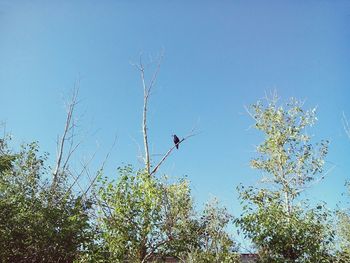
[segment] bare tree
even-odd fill
[[[143,134],[144,150],[144,160],[147,172],[150,174],[151,169],[149,148],[148,137],[147,116],[148,104],[152,89],[154,87],[160,68],[161,63],[163,56],[163,54],[161,54],[158,60],[157,67],[153,74],[153,75],[149,83],[146,83],[145,74],[145,67],[142,62],[142,56],[140,56],[140,59],[139,64],[135,64],[135,65],[138,69],[140,73],[141,80],[144,93],[143,104],[143,108],[142,129]]]
[[[77,121],[75,117],[75,112],[77,104],[79,103],[78,98],[80,85],[80,81],[78,79],[74,85],[71,96],[66,105],[67,112],[66,113],[66,119],[63,132],[61,136],[58,136],[57,143],[57,157],[52,174],[51,192],[54,193],[60,181],[62,176],[68,176],[72,179],[69,183],[66,193],[67,194],[72,190],[75,185],[77,185],[84,198],[87,198],[89,192],[95,183],[97,178],[102,172],[109,157],[116,143],[117,137],[114,138],[114,141],[109,152],[107,153],[105,158],[101,165],[93,175],[89,168],[96,155],[97,151],[95,151],[86,161],[80,160],[80,169],[72,169],[69,164],[73,155],[82,143],[83,139],[76,140],[77,135],[76,133]],[[79,182],[84,175],[88,178],[88,184],[83,186]],[[63,199],[65,195],[60,198]]]
[[[54,193],[63,176],[68,176],[72,179],[69,184],[67,191],[67,193],[71,191],[76,184],[83,195],[86,196],[88,191],[90,190],[96,179],[99,173],[98,171],[94,177],[90,176],[89,168],[96,155],[96,151],[88,160],[80,162],[81,168],[77,170],[70,168],[69,164],[73,155],[82,143],[83,139],[76,140],[77,136],[76,131],[77,125],[77,121],[75,117],[75,112],[78,101],[80,82],[78,79],[74,85],[71,96],[67,103],[66,108],[67,110],[65,123],[62,135],[57,138],[57,155],[52,176],[51,191]],[[79,182],[83,175],[87,176],[89,183],[85,188]],[[104,168],[106,160],[105,160],[99,170]],[[107,159],[110,153],[108,153],[106,159]],[[113,146],[114,148],[115,142],[114,140]]]
[[[163,57],[163,51],[159,56],[157,60],[157,65],[155,70],[149,82],[147,83],[145,75],[145,67],[142,61],[142,55],[140,55],[139,64],[132,64],[139,70],[144,94],[143,101],[143,107],[142,128],[144,148],[144,162],[146,171],[150,175],[154,175],[163,163],[170,155],[174,149],[175,149],[176,145],[170,147],[168,151],[165,153],[161,159],[153,169],[151,169],[151,163],[149,147],[148,129],[147,120],[147,116],[149,100],[156,82],[160,68]],[[179,141],[178,145],[187,139],[195,135],[196,135],[194,127],[190,133]]]

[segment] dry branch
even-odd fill
[[[350,127],[349,122],[344,112],[343,111],[343,115],[342,119],[343,125],[345,132],[349,138],[350,140]]]
[[[77,104],[77,100],[79,89],[79,83],[75,83],[75,84],[70,102],[68,103],[66,120],[64,130],[61,138],[58,138],[57,145],[58,145],[57,154],[57,159],[53,173],[53,178],[51,187],[54,191],[59,180],[60,172],[65,170],[72,155],[79,146],[80,142],[74,145],[74,129],[76,126],[74,119],[74,111]],[[70,145],[67,153],[65,154],[66,144],[69,143]]]
[[[157,66],[149,83],[150,84],[147,84],[145,76],[145,68],[142,62],[142,56],[140,56],[140,60],[138,65],[133,64],[140,71],[140,75],[143,89],[144,93],[143,104],[143,110],[142,127],[144,146],[145,155],[144,158],[144,162],[146,167],[146,171],[150,174],[151,168],[151,164],[149,148],[148,136],[147,117],[148,104],[152,89],[154,87],[160,68],[163,56],[162,52],[158,60]]]
[[[181,139],[178,143],[173,146],[167,151],[159,162],[155,167],[150,174],[151,175],[155,174],[160,166],[161,166],[163,162],[167,159],[173,150],[184,141],[189,138],[198,134],[193,132],[195,131],[193,129],[190,134]]]
[[[159,168],[163,163],[169,156],[176,146],[177,146],[187,139],[195,135],[193,128],[191,133],[185,137],[181,139],[177,145],[175,145],[169,149],[155,167],[151,171],[151,164],[149,146],[148,132],[147,119],[147,115],[149,99],[153,88],[156,82],[160,68],[163,56],[163,51],[159,56],[156,68],[148,84],[145,77],[145,68],[142,62],[142,56],[140,56],[139,64],[131,64],[139,70],[142,84],[143,92],[144,90],[143,105],[142,130],[143,135],[144,149],[144,158],[145,168],[148,174],[151,175],[155,174]]]
[[[117,139],[116,135],[113,142],[113,143],[110,150],[109,151],[106,156],[100,168],[97,172],[93,179],[91,180],[89,185],[85,191],[84,194],[84,196],[86,196],[88,192],[94,184],[99,175],[100,175],[101,171],[103,171],[106,163],[111,153],[115,146]]]

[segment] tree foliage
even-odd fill
[[[197,262],[202,263],[229,263],[240,262],[236,245],[231,236],[228,234],[227,229],[232,221],[233,217],[230,215],[225,207],[221,207],[217,199],[213,199],[205,205],[205,207],[198,221],[199,228],[196,236],[199,244],[195,247],[192,247],[190,251],[186,253],[183,262],[188,262],[193,263]]]
[[[259,101],[251,107],[249,112],[255,122],[254,127],[265,134],[265,139],[257,148],[258,156],[251,161],[252,168],[260,170],[263,174],[262,182],[265,183],[265,187],[259,188],[238,188],[243,205],[243,215],[235,220],[236,224],[241,227],[245,236],[250,238],[258,250],[262,262],[329,262],[331,257],[330,244],[333,239],[333,234],[329,221],[330,214],[322,205],[315,208],[308,208],[306,202],[297,202],[300,193],[323,176],[324,158],[328,151],[328,140],[313,144],[310,137],[307,133],[307,128],[313,125],[317,119],[315,113],[315,109],[306,111],[302,109],[302,104],[293,98],[286,105],[279,106],[277,97],[274,97],[266,103]]]
[[[260,101],[251,106],[250,113],[254,120],[256,129],[264,133],[265,139],[257,148],[258,156],[251,161],[251,167],[260,170],[266,175],[263,180],[283,193],[285,198],[285,208],[290,212],[294,199],[307,187],[314,181],[319,179],[318,175],[323,176],[324,158],[328,152],[328,140],[313,144],[311,141],[311,137],[307,132],[307,128],[313,126],[316,120],[316,109],[304,110],[301,102],[293,98],[283,106],[278,105],[278,99],[276,95],[267,100],[267,105]]]
[[[260,262],[330,262],[332,257],[331,253],[332,244],[334,237],[329,212],[321,205],[314,208],[308,208],[307,204],[303,202],[297,205],[294,205],[291,213],[286,212],[280,193],[260,190],[250,187],[241,191],[241,198],[245,201],[244,212],[243,216],[235,221],[243,231],[246,238],[251,239],[253,243],[258,250],[260,257]]]
[[[120,176],[115,183],[110,183],[105,180],[100,188],[99,195],[101,199],[102,213],[100,218],[101,222],[102,234],[103,240],[106,244],[110,258],[119,262],[126,260],[133,262],[145,262],[152,258],[170,255],[175,255],[180,252],[186,250],[188,245],[192,242],[191,230],[195,227],[193,217],[193,204],[188,183],[186,180],[181,180],[177,183],[169,184],[151,176],[145,170],[134,171],[131,166],[119,168]]]
[[[237,256],[235,244],[227,232],[227,228],[232,219],[226,209],[218,206],[218,201],[208,203],[200,217],[195,212],[188,181],[183,179],[171,184],[163,179],[151,176],[144,170],[136,171],[130,166],[119,168],[119,179],[114,183],[103,180],[99,193],[101,205],[104,209],[100,211],[101,235],[101,242],[105,244],[104,247],[108,262],[147,262],[151,260],[161,259],[166,256],[173,256],[184,262],[237,262]]]
[[[91,202],[69,192],[62,180],[54,195],[61,198],[52,204],[52,194],[47,177],[50,170],[44,165],[48,155],[39,156],[39,148],[36,142],[23,146],[19,152],[13,153],[7,149],[7,141],[2,140],[0,155],[1,168],[0,173],[0,257],[3,262],[71,262],[79,257],[91,240],[91,236],[88,213],[91,206]]]
[[[344,209],[338,209],[336,214],[337,214],[337,230],[339,241],[338,239],[339,246],[339,250],[337,256],[339,258],[339,262],[349,262],[350,260],[350,208],[346,208]],[[348,182],[346,183],[347,189],[347,196],[350,196],[350,183]]]

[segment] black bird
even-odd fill
[[[177,149],[178,149],[180,140],[174,133],[173,138],[174,144],[175,144]]]

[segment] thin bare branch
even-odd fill
[[[163,59],[163,50],[158,59],[158,61],[157,65],[156,70],[155,70],[149,85],[148,89],[148,93],[150,93],[152,88],[154,85],[159,73],[161,64]]]
[[[102,164],[100,168],[94,177],[90,182],[90,183],[88,187],[84,193],[84,196],[86,196],[88,192],[94,184],[98,176],[99,176],[101,171],[103,171],[106,163],[109,158],[110,155],[116,144],[117,138],[117,136],[115,136],[113,143]]]
[[[76,176],[75,174],[74,176],[74,173],[68,170],[69,171],[67,171],[70,176],[74,179],[74,181],[78,186],[81,192],[85,191],[84,190],[82,186],[81,186],[79,182],[79,178],[82,173]],[[69,190],[66,191],[66,193],[70,193],[69,192],[71,188],[70,186]]]
[[[198,133],[194,133],[194,130],[192,130],[190,134],[181,139],[177,144],[173,146],[165,153],[163,157],[155,167],[150,174],[151,175],[155,174],[164,161],[168,158],[173,150],[184,141],[193,136],[198,135]]]
[[[75,145],[71,147],[70,148],[67,155],[66,159],[62,167],[63,172],[65,170],[66,170],[67,167],[70,159],[73,154],[80,145],[81,145],[82,141],[79,142]]]
[[[60,171],[64,168],[66,168],[68,162],[72,154],[76,149],[72,144],[65,160],[64,161],[65,147],[67,142],[69,141],[73,144],[72,140],[74,136],[74,129],[75,125],[73,119],[75,106],[77,105],[77,99],[79,91],[79,82],[76,82],[73,91],[71,99],[67,107],[67,113],[65,125],[64,130],[62,136],[58,141],[57,159],[53,173],[52,190],[56,187]],[[63,167],[62,165],[63,162]]]
[[[82,164],[82,168],[80,172],[79,172],[77,176],[76,175],[75,177],[73,173],[69,173],[73,178],[74,179],[72,184],[71,184],[66,192],[69,193],[74,186],[75,184],[79,184],[78,181],[83,174],[86,173],[88,175],[89,175],[87,171],[89,166],[94,158],[95,158],[97,151],[93,152],[95,153],[84,163],[80,163]],[[80,186],[80,190],[81,189],[83,193],[84,191]]]
[[[349,138],[350,140],[350,127],[349,122],[344,112],[343,111],[342,121],[345,132]]]
[[[249,109],[245,104],[244,107],[244,108],[248,115],[254,120],[256,119]]]
[[[130,137],[133,141],[137,147],[138,149],[138,153],[137,157],[138,161],[142,163],[142,162],[145,163],[145,159],[143,157],[142,150],[140,145],[135,138],[130,135]]]

